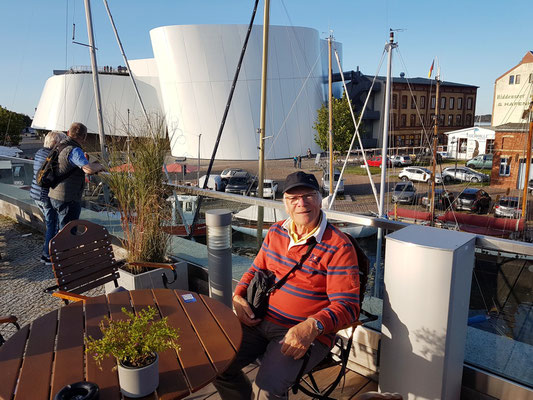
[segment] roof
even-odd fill
[[[416,78],[412,78],[392,77],[392,82],[397,83],[430,85],[435,84],[435,80],[433,79],[417,77]],[[472,85],[462,84],[453,82],[445,81],[441,81],[440,85],[442,86],[472,88],[479,88],[478,86]],[[383,76],[376,76],[377,79],[385,81],[387,77]],[[365,75],[367,78],[371,79],[375,78],[373,76]]]
[[[508,70],[503,74],[498,77],[495,81],[497,81],[501,79],[501,78],[505,76],[519,66],[526,63],[533,63],[533,51],[529,50],[531,51],[528,51],[519,63]]]
[[[493,127],[494,130],[498,132],[528,132],[528,125],[525,121],[524,123],[508,123]]]

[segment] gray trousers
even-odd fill
[[[303,359],[295,360],[282,354],[280,341],[284,336],[288,329],[264,320],[258,325],[254,327],[243,326],[243,337],[240,349],[235,359],[228,369],[215,380],[214,384],[223,400],[245,400],[286,399],[288,390],[296,379],[303,363]],[[306,369],[308,371],[318,364],[329,352],[331,348],[316,340],[311,347],[309,360]],[[241,369],[259,358],[260,364],[256,378],[253,385]]]

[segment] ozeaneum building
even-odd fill
[[[200,148],[200,158],[210,158],[222,118],[247,30],[247,25],[182,25],[158,27],[150,31],[154,59],[130,60],[131,72],[135,78],[148,113],[157,113],[165,117],[171,143],[172,155],[178,157],[197,157]],[[306,154],[308,147],[314,152],[319,150],[314,141],[315,131],[313,127],[318,110],[326,99],[328,62],[327,41],[320,39],[316,29],[301,27],[271,26],[269,36],[266,131],[266,157],[271,160]],[[253,160],[258,158],[262,51],[262,25],[253,27],[216,158],[228,160]],[[46,83],[37,108],[32,127],[49,130],[66,130],[72,121],[84,122],[91,133],[98,133],[92,78],[89,68],[57,71]],[[105,135],[124,135],[128,125],[140,124],[143,115],[127,70],[100,66],[99,76],[101,91]],[[340,96],[342,84],[337,83],[333,94]],[[335,43],[338,52],[342,59],[341,44]],[[333,72],[338,72],[335,61]],[[197,137],[201,134],[200,146]]]

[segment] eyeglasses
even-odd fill
[[[311,192],[299,195],[293,195],[295,196],[289,195],[285,195],[284,197],[290,205],[297,205],[300,199],[304,201],[304,203],[308,203],[315,199],[316,191],[312,191],[314,192]]]

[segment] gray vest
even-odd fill
[[[58,162],[59,160],[59,175],[67,174],[70,170],[74,169],[70,176],[61,182],[54,188],[49,190],[49,197],[53,199],[65,202],[75,201],[81,203],[85,182],[85,174],[82,169],[72,164],[68,161],[68,157],[73,149],[76,147],[81,147],[75,140],[68,138],[65,142],[69,143],[69,145],[63,149],[59,155]]]

